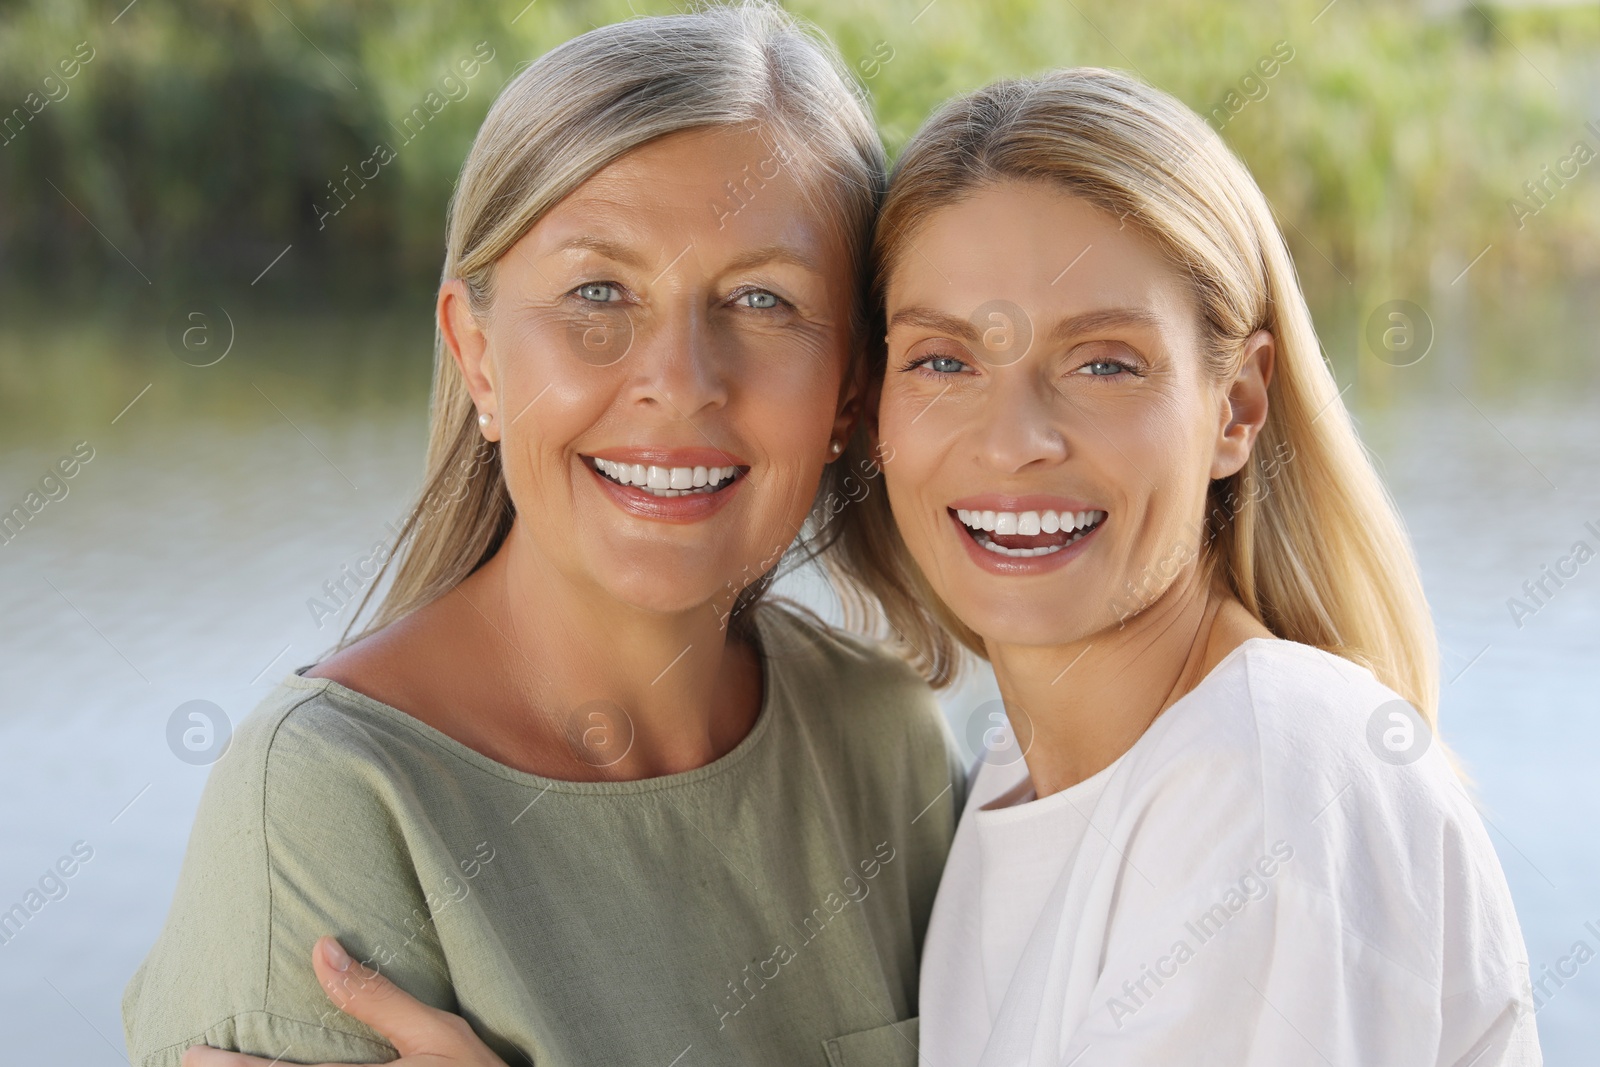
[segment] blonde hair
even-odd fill
[[[1137,225],[1192,282],[1205,335],[1207,370],[1223,381],[1238,369],[1247,338],[1262,328],[1273,333],[1277,349],[1267,420],[1247,465],[1232,477],[1213,481],[1207,506],[1210,533],[1201,562],[1274,634],[1360,662],[1434,723],[1437,706],[1437,649],[1418,571],[1394,506],[1360,443],[1320,349],[1291,258],[1265,198],[1244,166],[1198,116],[1175,99],[1122,73],[1082,67],[1033,79],[1001,82],[946,104],[918,131],[895,165],[874,243],[875,294],[880,305],[888,276],[928,216],[988,183],[1004,180],[1044,181]],[[897,533],[885,495],[878,492],[848,511],[832,565],[840,578],[877,598],[853,597],[849,608],[857,625],[889,624],[933,685],[949,684],[964,648],[983,658],[982,640],[937,599]],[[881,380],[885,359],[880,328],[870,374]]]
[[[586,32],[543,55],[512,80],[494,101],[467,156],[450,206],[442,280],[462,279],[474,315],[483,320],[492,302],[496,263],[552,206],[609,163],[656,138],[690,129],[733,128],[757,131],[773,149],[777,162],[795,167],[811,206],[838,227],[857,277],[864,279],[873,222],[887,181],[884,150],[861,92],[830,43],[770,2],[747,0],[674,15],[638,18]],[[436,331],[430,431],[423,488],[397,536],[399,547],[372,584],[337,647],[352,644],[450,591],[498,551],[511,527],[514,511],[501,470],[498,447],[483,440],[459,369]],[[741,590],[732,613],[733,626],[749,626],[744,610],[761,597],[773,578],[770,569]],[[867,308],[864,284],[852,313],[854,373],[858,373]],[[395,575],[370,623],[350,634],[393,562]],[[837,464],[829,467],[817,497],[836,492]]]

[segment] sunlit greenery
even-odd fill
[[[444,208],[465,150],[496,88],[520,66],[556,43],[598,23],[674,7],[656,2],[526,0],[137,0],[31,0],[0,7],[0,249],[7,308],[23,293],[71,291],[109,301],[198,285],[284,303],[391,305],[437,282]],[[1107,0],[798,0],[791,6],[831,35],[873,96],[890,149],[900,146],[939,100],[992,79],[1080,63],[1130,68],[1209,115],[1252,168],[1281,216],[1314,304],[1370,307],[1380,296],[1469,291],[1501,299],[1600,271],[1600,162],[1575,162],[1578,144],[1600,154],[1600,9],[1593,5],[1539,7],[1310,0],[1283,4]],[[398,126],[476,48],[495,57],[419,130]],[[330,188],[383,144],[395,155],[333,216]],[[69,81],[62,73],[86,47],[93,53]],[[1543,167],[1575,174],[1560,183],[1544,178]],[[1267,78],[1258,62],[1288,55]],[[292,249],[254,286],[251,282],[286,248]],[[1544,181],[1538,200],[1523,185]]]

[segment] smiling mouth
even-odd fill
[[[1012,558],[1046,556],[1058,552],[1093,532],[1108,517],[1106,512],[1094,509],[1074,512],[1039,511],[1003,512],[948,508],[976,543],[990,552]]]
[[[643,464],[630,464],[583,455],[584,462],[604,478],[618,485],[636,489],[657,497],[673,497],[693,495],[710,495],[725,490],[746,474],[747,469],[736,466],[704,467],[672,467]]]

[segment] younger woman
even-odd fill
[[[896,458],[885,470],[888,495],[847,516],[855,573],[881,598],[898,630],[926,648],[953,637],[993,664],[1012,729],[980,762],[936,902],[921,973],[922,1061],[930,1067],[1354,1064],[1524,1065],[1539,1062],[1522,939],[1505,880],[1481,821],[1431,729],[1438,695],[1432,627],[1407,542],[1324,365],[1281,233],[1250,174],[1198,117],[1171,98],[1121,74],[1085,69],[992,86],[943,107],[903,151],[878,226],[876,251],[888,336],[878,363],[877,439]]]

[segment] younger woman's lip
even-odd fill
[[[975,563],[988,572],[1006,576],[1025,576],[1042,574],[1064,566],[1083,552],[1106,522],[1105,517],[1085,534],[1055,552],[1043,556],[1013,557],[993,552],[979,544],[967,526],[959,520],[953,507],[947,510],[948,520],[955,528],[956,535],[964,544],[964,548]]]

